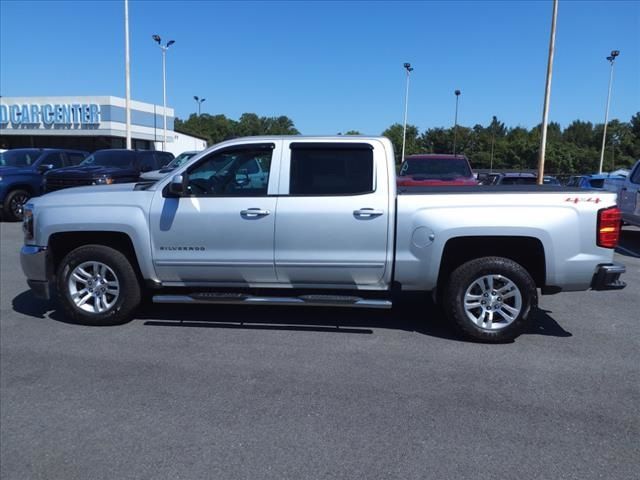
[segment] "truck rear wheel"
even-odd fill
[[[101,245],[88,245],[77,248],[66,255],[59,265],[57,273],[57,287],[58,297],[66,314],[76,322],[89,325],[103,326],[120,324],[130,320],[141,299],[141,289],[135,271],[126,256],[114,249]]]
[[[444,294],[444,307],[447,315],[457,330],[466,337],[478,341],[490,343],[499,343],[511,341],[521,334],[528,326],[531,320],[531,313],[537,304],[537,295],[535,283],[526,269],[512,260],[501,257],[482,257],[465,263],[454,270],[447,283]]]

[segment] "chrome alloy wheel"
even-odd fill
[[[503,275],[492,274],[480,277],[473,281],[466,290],[464,297],[464,306],[466,317],[479,327],[490,330],[499,330],[506,327],[516,320],[522,309],[522,295],[516,284]]]
[[[105,312],[114,306],[120,295],[120,287],[118,279],[114,272],[110,267],[103,263],[94,261],[89,261],[76,266],[69,277],[68,282],[68,290],[70,297],[77,308],[90,313],[101,313]]]

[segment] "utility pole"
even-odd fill
[[[130,104],[131,100],[130,93],[130,58],[129,35],[129,25],[128,4],[128,0],[124,0],[125,18],[125,80],[126,98],[125,102],[126,118],[126,149],[130,150],[132,148],[131,127],[131,109]]]
[[[456,154],[457,138],[458,120],[457,122],[458,116],[458,103],[461,92],[460,90],[455,90],[454,92],[456,99],[455,115],[454,126],[454,134],[453,153],[454,157]]]
[[[493,167],[494,152],[495,138],[496,133],[495,132],[495,128],[497,121],[497,117],[493,115],[492,122],[492,140],[491,144],[490,163],[490,173],[492,173]]]
[[[543,111],[543,119],[541,129],[541,139],[539,159],[537,181],[538,185],[542,185],[544,178],[544,168],[546,149],[547,129],[552,75],[554,51],[555,51],[555,43],[556,25],[558,5],[558,0],[553,0],[553,8],[548,60],[544,102]]]

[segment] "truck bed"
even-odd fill
[[[503,193],[507,194],[520,193],[592,193],[596,194],[602,192],[598,190],[588,190],[576,187],[570,187],[550,185],[471,185],[467,186],[407,186],[397,187],[397,191],[398,195],[435,194],[490,194]]]

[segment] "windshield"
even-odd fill
[[[405,161],[399,175],[418,176],[425,178],[440,179],[462,177],[471,177],[471,172],[466,158],[421,158],[412,159],[410,158]]]
[[[174,159],[164,167],[162,168],[168,169],[172,168],[170,169],[176,168],[182,165],[188,160],[197,154],[195,153],[197,152],[184,152]]]
[[[135,152],[127,151],[99,151],[87,157],[84,161],[80,163],[80,166],[106,166],[120,168],[130,168],[134,167],[136,158]]]
[[[39,150],[10,150],[5,152],[0,153],[0,166],[23,167],[30,167],[37,160],[41,153]]]

